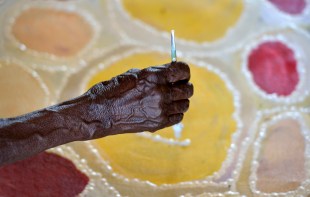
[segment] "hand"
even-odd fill
[[[141,70],[137,69],[133,69],[115,77],[110,80],[99,83],[94,86],[86,93],[91,98],[89,104],[87,116],[83,118],[92,125],[89,130],[90,134],[88,138],[91,139],[102,137],[109,135],[133,132],[151,131],[152,132],[178,123],[183,119],[183,115],[189,108],[189,99],[193,94],[193,88],[192,84],[188,82],[190,78],[190,70],[188,64],[181,62],[174,62],[164,65],[151,67]]]

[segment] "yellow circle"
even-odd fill
[[[212,174],[220,169],[223,162],[227,156],[227,151],[231,143],[231,136],[236,129],[236,123],[232,116],[234,111],[233,96],[226,86],[224,81],[217,75],[204,68],[191,65],[191,81],[194,85],[195,93],[191,99],[190,108],[183,119],[184,128],[182,134],[181,140],[190,139],[192,143],[186,147],[170,145],[155,141],[133,134],[125,134],[103,138],[94,141],[99,148],[99,151],[103,158],[109,162],[114,171],[129,178],[137,178],[143,180],[147,180],[157,184],[172,183],[201,179]],[[142,68],[147,65],[159,65],[169,61],[168,56],[157,53],[143,53],[133,55],[123,59],[96,73],[89,82],[88,88],[98,82],[109,79],[114,76],[132,68]],[[171,127],[155,132],[164,138],[173,138],[174,134]]]
[[[16,19],[12,27],[11,32],[18,41],[22,43],[27,47],[38,52],[44,52],[62,57],[66,57],[75,55],[87,45],[91,39],[93,33],[91,28],[87,21],[78,14],[76,13],[63,11],[54,9],[40,8],[30,8],[30,9],[23,11]]]
[[[123,0],[123,5],[132,17],[139,19],[148,24],[160,30],[169,32],[172,29],[176,30],[176,36],[182,38],[199,42],[214,41],[223,37],[231,27],[235,25],[239,19],[243,11],[244,7],[243,0],[192,0],[158,0],[154,1],[138,0]]]
[[[4,62],[0,61],[0,90],[1,94],[0,101],[0,118],[5,118],[12,117],[20,115],[37,110],[41,108],[46,107],[48,100],[48,96],[46,90],[42,86],[42,82],[35,78],[32,74],[16,64]]]

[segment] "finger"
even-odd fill
[[[170,83],[174,83],[178,81],[185,80],[185,81],[189,81],[190,77],[190,70],[189,65],[183,62],[172,62],[168,68],[168,70],[164,73],[166,77],[168,82]]]
[[[131,69],[126,72],[111,79],[111,83],[113,83],[115,87],[116,85],[118,89],[118,91],[120,94],[129,90],[135,87],[138,79],[138,75],[140,71],[139,69]]]
[[[170,115],[169,117],[169,121],[168,126],[171,126],[180,122],[181,122],[184,116],[184,114],[182,113],[178,114]]]
[[[158,66],[149,67],[145,69],[141,70],[140,75],[143,78],[147,79],[149,82],[156,83],[160,84],[173,83],[180,81],[189,81],[190,77],[190,71],[189,67],[186,63],[182,62],[174,62],[170,63]]]
[[[193,85],[190,83],[188,82],[184,84],[175,85],[171,87],[170,96],[171,100],[174,101],[186,99],[190,98],[193,94],[194,88],[193,90]]]
[[[168,71],[168,68],[170,64],[164,64],[166,65],[155,66],[149,67],[142,70],[141,69],[140,75],[139,75],[141,79],[145,79],[150,82],[152,83],[161,84],[166,84],[168,83],[167,78],[165,73],[169,72]]]
[[[183,100],[172,102],[167,108],[167,114],[169,115],[183,113],[187,111],[189,107],[189,100],[185,99],[187,100]]]

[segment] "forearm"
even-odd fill
[[[91,129],[97,127],[95,123],[91,123],[87,120],[83,119],[83,112],[87,111],[89,99],[86,94],[81,97],[53,106],[28,114],[14,118],[4,119],[0,120],[0,166],[9,163],[20,160],[45,150],[59,145],[74,141],[85,140],[91,137]]]

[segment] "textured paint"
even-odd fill
[[[90,40],[93,34],[90,25],[79,15],[75,13],[58,10],[38,8],[32,8],[25,11],[18,16],[11,30],[13,35],[22,43],[27,47],[36,51],[43,52],[63,57],[72,56],[78,53],[82,49],[83,49]]]
[[[130,15],[156,28],[156,29],[168,32],[173,28],[176,32],[176,36],[182,38],[199,42],[214,41],[221,38],[227,33],[228,29],[234,26],[239,19],[243,11],[244,6],[242,0],[219,0],[215,1],[199,0],[191,1],[193,0],[172,0],[168,1],[164,0],[149,1],[141,0],[123,0],[123,5]]]
[[[26,113],[42,108],[47,104],[45,100],[47,95],[40,85],[40,82],[37,80],[29,73],[19,66],[15,64],[9,64],[4,62],[0,62],[0,90],[1,94],[0,101],[0,118],[17,116]]]
[[[296,15],[301,14],[304,10],[306,6],[306,0],[267,0],[276,6],[280,10],[289,14]]]
[[[257,183],[257,190],[264,192],[285,192],[296,189],[300,186],[301,182],[305,180],[306,176],[305,165],[305,140],[301,134],[300,125],[296,120],[288,119],[286,120],[281,120],[270,127],[267,131],[267,136],[262,144],[262,148],[259,159],[259,167],[257,173],[258,180]]]
[[[45,152],[28,159],[6,166],[0,168],[0,196],[47,196],[51,197],[68,196],[75,196],[83,191],[89,180],[87,176],[80,172],[71,161],[55,154]]]
[[[267,93],[270,94],[274,93],[280,96],[287,96],[291,94],[295,89],[299,81],[299,77],[297,69],[297,62],[293,50],[284,44],[278,41],[272,42],[265,42],[261,44],[253,50],[251,52],[248,58],[248,67],[257,86]]]
[[[231,142],[231,136],[236,129],[236,123],[232,117],[234,111],[233,98],[232,93],[227,89],[224,81],[217,75],[203,68],[191,65],[191,81],[194,85],[195,93],[191,100],[189,111],[185,113],[183,122],[184,126],[181,138],[178,140],[191,139],[191,145],[184,147],[157,142],[134,134],[126,134],[108,137],[97,140],[94,143],[98,145],[100,153],[111,165],[114,171],[129,178],[137,178],[151,181],[157,184],[170,183],[175,183],[183,181],[189,181],[204,178],[218,171],[227,156],[227,151]],[[89,83],[90,86],[100,81],[108,79],[129,69],[144,66],[158,65],[170,60],[169,56],[165,56],[157,53],[147,53],[143,54],[138,54],[128,57],[113,64],[93,76]],[[174,138],[174,132],[172,127],[155,132],[163,137],[170,138]]]

